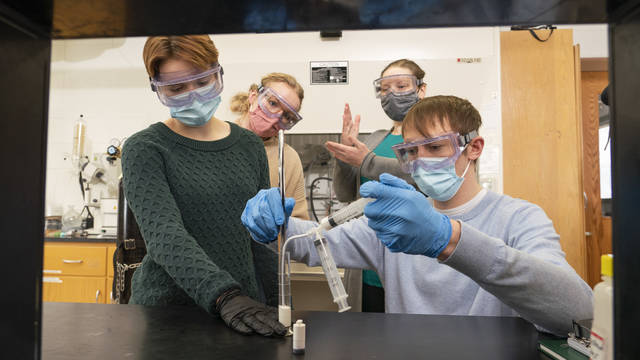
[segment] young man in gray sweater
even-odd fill
[[[404,121],[403,132],[404,143],[393,147],[399,161],[431,201],[403,180],[388,174],[381,175],[380,180],[363,184],[360,189],[362,196],[377,199],[365,208],[365,217],[348,222],[325,233],[338,267],[372,269],[378,273],[385,287],[386,313],[439,314],[491,316],[520,316],[545,331],[564,336],[572,330],[572,319],[592,318],[592,291],[567,262],[552,223],[541,208],[527,201],[487,191],[478,184],[475,164],[484,147],[484,140],[477,132],[481,124],[480,114],[468,101],[452,96],[436,96],[423,99],[411,108]],[[293,208],[292,199],[287,201],[283,212],[278,189],[262,190],[247,203],[241,219],[255,240],[265,243],[276,240],[278,229]],[[289,247],[291,258],[312,266],[319,265],[319,260],[310,237],[295,239]],[[288,220],[287,236],[303,234],[318,224],[292,218]]]

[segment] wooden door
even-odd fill
[[[556,29],[547,42],[536,41],[528,31],[510,31],[500,33],[501,52],[504,194],[524,199],[541,206],[553,222],[568,262],[583,279],[587,279],[583,186],[582,181],[582,129],[580,124],[576,80],[576,64],[571,29],[562,30]],[[544,40],[549,34],[548,30],[537,32]]]
[[[599,145],[599,104],[598,100],[602,91],[609,84],[607,58],[603,59],[583,59],[581,77],[583,137],[583,178],[585,197],[585,218],[588,269],[588,277],[587,281],[592,287],[600,281],[600,254],[611,253],[611,234],[605,234],[602,215],[600,186]]]

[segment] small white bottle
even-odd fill
[[[292,348],[293,354],[305,354],[305,335],[306,327],[303,320],[299,319],[293,325],[293,331]]]
[[[594,318],[591,333],[591,355],[590,359],[595,360],[613,360],[613,264],[613,255],[609,254],[601,256],[601,273],[603,281],[597,284],[594,288]]]

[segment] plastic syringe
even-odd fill
[[[342,209],[322,219],[318,227],[309,232],[315,234],[314,244],[329,286],[334,301],[338,306],[340,312],[348,311],[351,307],[347,303],[347,295],[326,239],[322,237],[321,230],[328,230],[363,215],[365,206],[370,202],[376,200],[372,198],[361,198]]]
[[[299,238],[314,235],[314,244],[335,303],[339,306],[339,312],[348,311],[350,307],[347,302],[347,295],[326,240],[321,236],[321,230],[329,230],[348,221],[359,217],[363,215],[365,206],[370,202],[376,200],[371,198],[361,198],[327,217],[323,218],[317,226],[305,233],[290,237],[284,243],[281,250],[280,269],[281,280],[279,286],[280,293],[279,316],[279,321],[287,327],[291,326],[290,287],[290,267],[288,267],[289,272],[285,271],[284,265],[288,263],[287,259],[288,251],[285,250],[290,241]]]
[[[359,217],[363,215],[365,206],[376,199],[370,198],[361,198],[358,200],[353,202],[347,206],[332,214],[322,219],[319,224],[318,230],[329,230],[348,221]]]
[[[338,306],[339,312],[343,312],[348,310],[351,308],[347,302],[347,294],[341,279],[332,255],[328,246],[327,245],[327,240],[321,236],[320,232],[316,231],[316,237],[313,242],[315,247],[328,283],[328,285],[332,294],[333,300]]]

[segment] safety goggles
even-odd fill
[[[160,74],[158,77],[150,79],[152,91],[156,92],[162,104],[171,107],[179,107],[192,104],[194,100],[205,102],[219,96],[223,88],[223,68],[218,64],[214,64],[211,68],[205,71],[195,73],[192,71],[168,73]]]
[[[439,169],[454,164],[466,146],[478,135],[477,131],[473,131],[465,135],[460,135],[457,133],[449,133],[438,137],[423,139],[408,143],[402,143],[391,147],[400,163],[402,170],[408,173],[412,173],[416,171],[418,167],[422,167],[426,171]]]
[[[274,119],[277,117],[280,128],[287,130],[291,129],[294,125],[300,121],[302,117],[291,105],[286,102],[287,101],[271,88],[261,86],[258,90],[258,105],[267,116]]]
[[[381,98],[390,93],[394,93],[396,95],[402,95],[411,93],[417,91],[423,81],[417,79],[414,75],[401,74],[399,75],[392,75],[379,78],[373,81],[375,94],[376,98]]]

